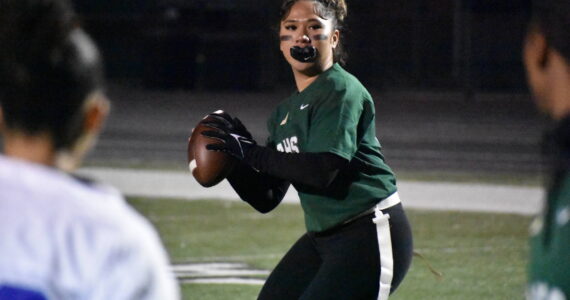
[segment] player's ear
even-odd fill
[[[96,92],[89,96],[84,105],[83,130],[87,133],[93,133],[97,134],[101,129],[108,115],[110,108],[110,104],[107,98],[100,92]]]
[[[340,39],[340,31],[337,29],[335,29],[331,35],[331,40],[332,48],[335,49],[339,43]]]
[[[83,115],[81,133],[77,139],[71,147],[65,151],[60,151],[56,159],[56,166],[61,169],[68,172],[72,171],[78,167],[86,154],[89,150],[94,145],[108,114],[110,108],[110,104],[107,98],[100,92],[96,92],[89,95],[83,106]]]
[[[549,49],[548,44],[544,35],[536,25],[533,25],[529,30],[526,37],[524,47],[524,51],[523,56],[524,62],[529,72],[537,72],[541,73],[548,64],[549,56]]]

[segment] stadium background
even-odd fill
[[[521,57],[521,49],[530,7],[528,0],[419,0],[401,1],[379,0],[349,0],[348,30],[344,36],[349,57],[346,68],[360,79],[371,92],[376,102],[378,135],[389,163],[403,181],[439,182],[459,181],[478,187],[494,185],[535,190],[541,183],[540,141],[543,130],[549,124],[535,109],[526,86]],[[274,106],[291,92],[294,83],[290,71],[278,52],[276,32],[279,1],[229,0],[98,0],[73,0],[82,24],[98,43],[106,60],[106,72],[109,80],[108,93],[113,102],[112,113],[97,147],[86,160],[89,168],[186,171],[186,142],[192,127],[205,114],[220,108],[240,117],[259,142],[266,138],[265,120]],[[434,279],[421,261],[415,260],[409,275],[394,299],[521,299],[524,292],[528,216],[509,214],[411,210],[410,218],[414,227],[415,245],[444,276],[443,280]],[[257,215],[240,202],[205,200],[187,201],[127,195],[130,202],[156,225],[174,263],[183,268],[201,263],[224,262],[243,263],[266,274],[303,230],[302,214],[298,205],[283,205],[270,215]],[[184,299],[253,299],[259,289],[259,285],[183,284]],[[156,185],[170,180],[154,179]],[[265,275],[253,275],[262,280]]]
[[[287,66],[279,56],[276,48],[279,1],[264,1],[198,0],[182,1],[178,0],[102,1],[75,0],[77,10],[82,14],[87,29],[96,38],[106,54],[109,77],[141,80],[145,86],[163,88],[253,90],[278,87],[290,79]],[[355,0],[349,2],[348,33],[344,36],[350,55],[350,70],[368,86],[393,89],[460,89],[471,93],[484,90],[520,91],[525,89],[522,66],[518,55],[529,10],[528,0],[447,0],[377,1]]]
[[[349,56],[346,68],[360,79],[375,97],[378,115],[378,133],[390,163],[397,171],[520,175],[533,177],[541,168],[539,141],[543,127],[548,125],[535,110],[527,90],[521,58],[521,48],[530,8],[529,0],[451,0],[375,1],[350,0],[345,43]],[[272,108],[292,91],[293,83],[290,71],[278,51],[276,31],[280,1],[246,1],[212,0],[176,1],[172,0],[108,1],[74,0],[76,7],[88,32],[94,36],[104,53],[114,111],[97,153],[90,157],[90,162],[113,161],[135,164],[169,163],[176,166],[185,156],[184,144],[190,127],[209,111],[222,108],[240,117],[260,141],[266,137],[265,120]]]

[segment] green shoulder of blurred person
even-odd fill
[[[534,0],[533,16],[524,47],[524,61],[527,71],[528,82],[538,108],[552,118],[555,122],[555,127],[547,136],[546,145],[550,145],[547,152],[552,163],[549,176],[549,183],[543,211],[535,220],[531,226],[529,276],[527,299],[540,300],[555,300],[570,299],[570,29],[570,0]]]

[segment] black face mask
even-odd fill
[[[315,47],[311,46],[309,46],[302,48],[298,46],[295,46],[290,49],[290,53],[293,58],[299,61],[304,63],[313,62],[315,61],[318,55],[318,51]]]

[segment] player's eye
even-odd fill
[[[317,24],[309,26],[309,29],[314,30],[318,30],[323,28],[324,27],[320,24]]]
[[[297,28],[297,26],[293,25],[286,25],[285,28],[286,30],[295,31]]]

